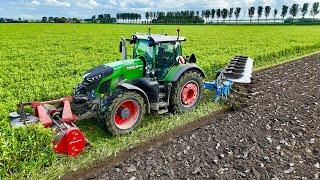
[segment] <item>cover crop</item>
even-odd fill
[[[120,58],[118,51],[118,43],[121,36],[128,37],[134,32],[147,32],[148,26],[141,25],[55,24],[0,24],[0,173],[0,177],[30,177],[37,178],[44,176],[55,178],[69,169],[76,169],[115,153],[122,149],[136,145],[159,134],[206,115],[222,107],[210,102],[208,97],[195,112],[187,114],[160,116],[148,116],[139,129],[127,136],[113,137],[98,126],[95,120],[90,120],[79,123],[91,142],[94,148],[88,151],[76,159],[69,159],[65,157],[58,158],[51,150],[51,132],[35,126],[29,129],[10,129],[8,122],[8,112],[16,110],[16,105],[19,101],[48,100],[71,94],[74,86],[81,81],[82,73],[95,66]],[[187,37],[187,41],[184,45],[184,55],[196,54],[199,64],[207,73],[207,79],[212,80],[213,75],[217,69],[223,66],[236,54],[243,54],[252,57],[255,61],[255,68],[279,63],[287,59],[320,50],[320,26],[216,26],[194,25],[191,26],[180,26],[181,34]],[[161,33],[175,34],[177,26],[173,25],[152,26],[152,33]],[[38,171],[45,168],[45,171]]]

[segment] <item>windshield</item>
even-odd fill
[[[161,58],[157,60],[161,61],[162,60],[171,61],[176,58],[174,56],[175,54],[174,47],[173,43],[160,43],[160,44],[156,50],[156,57]],[[160,49],[162,52],[163,50],[163,54],[159,54]],[[165,56],[163,57],[160,56]]]
[[[147,40],[140,40],[136,42],[134,48],[134,58],[141,57],[139,56],[143,56],[147,59],[152,59],[153,55],[152,57],[153,50],[152,52],[152,47],[149,47],[149,41]]]

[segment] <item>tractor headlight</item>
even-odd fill
[[[97,75],[95,76],[86,78],[86,79],[88,82],[92,82],[100,80],[101,76],[102,75]]]

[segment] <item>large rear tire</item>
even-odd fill
[[[114,135],[120,135],[129,133],[135,129],[140,123],[145,113],[145,106],[144,99],[138,93],[131,91],[120,90],[114,94],[112,98],[110,98],[105,106],[103,116],[100,118],[101,122],[104,122],[109,132],[110,132]]]
[[[174,113],[188,112],[194,110],[198,105],[202,98],[203,92],[203,82],[202,77],[200,73],[195,71],[189,71],[185,73],[178,79],[178,81],[173,84],[170,99],[170,110]]]

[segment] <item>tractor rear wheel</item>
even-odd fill
[[[104,115],[101,120],[104,121],[108,131],[115,135],[127,134],[133,130],[138,126],[142,119],[145,113],[145,108],[144,99],[136,92],[120,90],[114,96],[108,100],[110,102],[105,105],[105,111]]]
[[[185,73],[178,79],[178,81],[173,84],[170,99],[170,108],[172,112],[174,112],[178,113],[191,111],[195,109],[198,105],[201,99],[202,99],[203,91],[203,82],[201,74],[195,71],[189,71]]]

